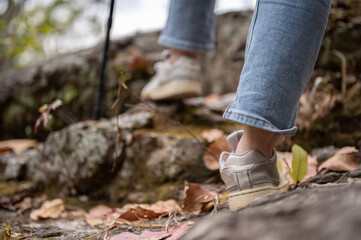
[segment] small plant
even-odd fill
[[[292,147],[292,171],[289,169],[287,170],[289,174],[297,185],[306,175],[308,170],[308,156],[306,151],[300,146],[296,144],[295,143]]]
[[[3,228],[3,233],[1,234],[1,238],[0,240],[10,240],[11,236],[11,228],[9,226],[5,226],[7,227]]]
[[[53,119],[53,116],[51,112],[53,111],[62,105],[62,101],[58,99],[56,100],[50,104],[46,104],[42,105],[39,109],[40,116],[37,118],[34,129],[34,132],[36,135],[38,128],[42,122],[43,123],[43,127],[48,130],[49,130],[50,133],[54,133],[52,128],[50,123],[49,125],[49,120]],[[75,181],[68,166],[66,162],[66,157],[62,151],[62,150],[56,138],[53,138],[53,140],[57,149],[56,149],[59,154],[60,157],[65,169],[67,175],[72,185],[72,187],[71,192],[75,194],[76,193],[75,186]]]
[[[52,113],[50,112],[56,109],[62,105],[62,101],[58,99],[53,102],[54,103],[49,104],[45,104],[43,105],[39,108],[40,116],[37,118],[34,129],[34,133],[36,134],[39,126],[42,122],[45,129],[50,129],[50,131],[52,131],[51,127],[49,125],[49,119],[50,121],[53,117]]]
[[[280,172],[284,172],[283,171],[282,162],[281,164],[280,160],[277,159],[277,168]]]

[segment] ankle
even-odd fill
[[[179,57],[184,56],[190,57],[192,58],[196,58],[198,57],[198,53],[194,52],[181,50],[175,49],[171,49],[170,60],[171,64],[173,64]]]
[[[241,154],[249,150],[253,149],[258,151],[268,158],[272,157],[273,151],[274,148],[277,142],[281,135],[279,133],[275,133],[267,131],[246,125],[244,128],[244,133],[242,137],[237,146],[235,153],[237,154]]]

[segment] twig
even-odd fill
[[[211,216],[212,216],[218,212],[219,205],[220,201],[219,202],[219,197],[218,192],[213,200],[213,203],[214,207],[210,215]]]
[[[173,220],[175,212],[172,212],[168,214],[168,219],[166,223],[165,224],[165,231],[168,232],[169,228],[170,225],[172,220]]]
[[[117,127],[116,144],[114,158],[113,166],[112,167],[111,172],[114,172],[116,166],[117,160],[117,156],[119,148],[120,136],[119,116],[119,105],[121,97],[121,93],[122,85],[119,83],[123,81],[121,79],[120,77],[119,82],[117,94],[117,98],[113,105],[112,105],[111,109],[114,109],[116,106],[116,121]]]
[[[109,227],[97,233],[86,238],[81,239],[83,240],[88,240],[93,238],[101,234],[110,230],[116,226],[118,224],[114,224]]]
[[[337,50],[332,50],[331,53],[336,56],[340,58],[341,62],[341,67],[342,81],[341,90],[343,98],[345,98],[346,94],[346,89],[347,71],[347,62],[346,58],[344,54]]]
[[[349,171],[345,173],[334,183],[340,183],[344,178],[348,176],[350,172]]]
[[[161,228],[165,227],[165,224],[161,225],[162,224],[149,224],[151,223],[145,224],[137,222],[133,222],[120,218],[119,217],[116,221],[116,224],[124,223],[130,225],[136,226],[136,227],[153,228]]]
[[[208,152],[214,159],[218,161],[218,158],[213,151],[208,148],[192,131],[180,122],[172,119],[166,116],[160,112],[155,108],[149,104],[149,103],[144,100],[133,91],[122,81],[121,82],[121,83],[124,89],[128,91],[129,93],[135,97],[146,106],[156,114],[160,116],[167,121],[172,124],[177,126],[181,128],[194,138],[198,144],[204,148],[204,150]]]
[[[286,158],[282,156],[282,157],[279,158],[284,162],[286,167],[289,173],[290,171],[291,173],[291,168],[290,167],[285,159]]]

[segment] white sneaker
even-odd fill
[[[230,210],[235,211],[245,207],[255,199],[268,194],[279,192],[286,192],[290,185],[285,177],[277,168],[277,156],[275,150],[273,150],[272,158],[267,158],[256,150],[250,150],[242,154],[236,154],[234,153],[239,142],[243,134],[243,131],[237,131],[228,136],[227,141],[233,152],[223,152],[220,157],[220,173],[222,178],[225,183],[228,194],[228,201]]]
[[[200,64],[197,60],[187,56],[180,56],[172,65],[168,59],[163,62],[157,63],[155,67],[157,71],[155,75],[143,89],[141,92],[141,97],[145,100],[150,100],[157,101],[161,100],[180,99],[199,96],[202,94],[201,73],[201,68]]]

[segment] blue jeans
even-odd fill
[[[255,9],[252,21],[249,29],[246,47],[245,61],[239,82],[236,100],[225,110],[224,118],[269,131],[293,136],[297,129],[294,125],[298,110],[299,100],[309,80],[315,64],[327,22],[331,4],[331,0],[258,0]],[[158,41],[162,45],[170,48],[201,52],[205,52],[214,48],[214,27],[215,17],[213,12],[215,0],[172,0],[167,23]]]

